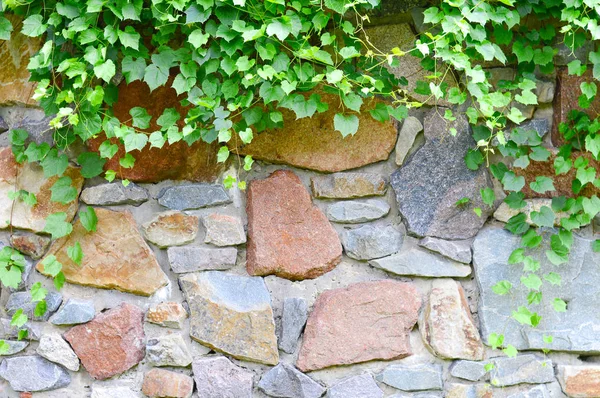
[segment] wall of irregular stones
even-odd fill
[[[0,296],[2,332],[12,348],[0,363],[0,397],[72,398],[189,397],[207,398],[286,397],[298,398],[465,397],[600,397],[600,314],[597,310],[600,257],[589,250],[592,226],[577,234],[570,263],[563,268],[563,286],[547,294],[562,298],[569,304],[565,313],[542,310],[544,319],[538,329],[521,328],[509,316],[526,292],[517,292],[515,298],[494,295],[490,287],[503,278],[519,287],[520,270],[507,266],[507,258],[519,241],[502,228],[511,211],[498,203],[494,210],[480,203],[479,189],[498,186],[486,170],[468,171],[462,157],[473,142],[464,116],[448,127],[435,110],[421,109],[399,125],[374,123],[366,114],[357,135],[343,139],[333,128],[333,112],[298,121],[286,114],[286,130],[260,133],[249,146],[233,149],[260,159],[251,172],[237,176],[249,182],[247,191],[227,190],[220,184],[225,174],[237,174],[236,164],[226,169],[215,166],[214,147],[200,143],[189,149],[176,146],[142,152],[137,167],[121,176],[137,182],[125,188],[119,183],[81,179],[76,163],[68,171],[81,190],[78,205],[64,206],[49,202],[49,182],[35,165],[17,166],[9,149],[0,149],[0,221],[13,220],[0,236],[3,245],[12,245],[28,255],[29,267],[17,292],[4,288]],[[39,45],[18,37],[0,48],[1,143],[6,147],[9,128],[26,128],[35,141],[49,141],[48,119],[27,100],[32,87],[25,80],[26,53]],[[540,106],[524,109],[531,127],[552,147],[551,132],[575,102],[571,79],[559,69],[556,79],[540,80],[538,91]],[[409,45],[414,33],[421,30],[419,9],[387,5],[377,18],[389,24],[369,28],[378,47]],[[32,315],[28,289],[38,281],[50,290],[47,315],[27,324],[31,341],[17,341],[8,321],[16,309],[23,308]],[[131,107],[150,105],[154,117],[177,102],[174,93],[165,89],[151,95],[139,84],[123,88],[114,112],[125,115]],[[46,215],[64,210],[75,225],[71,237],[52,242],[40,233]],[[36,264],[51,253],[63,263],[67,282],[58,294]],[[505,333],[506,340],[524,352],[511,359],[485,345],[491,332]],[[16,185],[37,194],[39,203],[32,208],[13,206],[6,194]],[[83,204],[95,206],[99,221],[96,233],[86,233],[76,215]],[[80,240],[85,255],[81,267],[70,261],[65,248]],[[402,71],[411,70],[411,85],[423,74],[418,60],[408,58]],[[499,80],[513,79],[512,69],[491,67],[488,71]],[[548,199],[531,199],[529,209],[536,210]],[[545,333],[555,337],[549,348],[542,341]],[[454,205],[462,197],[473,198],[467,206]],[[447,132],[452,126],[459,131],[455,138]],[[495,364],[491,373],[485,370],[487,362]],[[485,209],[479,218],[473,207]],[[539,170],[552,168],[540,161]],[[569,61],[562,55],[559,67]]]

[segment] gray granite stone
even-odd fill
[[[345,231],[342,236],[342,244],[347,255],[352,258],[360,260],[366,260],[384,257],[396,252],[401,248],[404,236],[403,234],[391,225],[383,226],[364,225],[357,228]]]
[[[550,129],[550,123],[548,119],[544,118],[534,118],[518,126],[521,129],[525,131],[533,130],[537,132],[540,137],[544,137]]]
[[[468,264],[471,262],[472,258],[471,248],[472,240],[464,240],[452,241],[430,237],[425,237],[419,243],[419,245],[444,256],[461,263]]]
[[[482,379],[487,373],[485,367],[487,363],[486,361],[478,361],[458,360],[453,363],[450,368],[450,374],[454,377],[466,380],[473,381],[478,381]]]
[[[298,340],[306,323],[308,316],[308,306],[306,300],[302,298],[286,297],[283,302],[283,307],[280,332],[278,343],[279,349],[287,353],[292,354],[294,353],[298,345]]]
[[[372,196],[383,196],[387,188],[387,184],[385,180],[381,175],[373,173],[345,172],[311,177],[311,189],[314,197],[324,199],[347,199]]]
[[[4,338],[13,339],[18,338],[19,330],[21,329],[27,331],[27,340],[33,340],[38,341],[41,336],[41,323],[32,322],[28,322],[20,328],[15,327],[11,326],[11,318],[0,318],[0,322],[3,329],[3,334],[2,332]]]
[[[56,325],[75,325],[91,321],[95,316],[95,310],[93,300],[82,300],[74,298],[70,298],[57,312],[50,320],[50,322]]]
[[[446,239],[466,239],[475,235],[491,213],[491,208],[482,202],[480,189],[492,186],[486,167],[482,167],[475,171],[469,170],[465,163],[465,157],[469,148],[475,148],[475,143],[471,135],[469,125],[464,115],[457,115],[457,121],[447,123],[437,108],[426,115],[424,121],[424,128],[426,143],[396,171],[391,175],[391,184],[396,193],[398,207],[409,233],[418,236],[431,236]],[[470,198],[469,204],[464,205],[455,205],[463,197]],[[477,216],[473,210],[478,206],[482,211],[481,217]],[[451,128],[457,129],[454,137],[450,132]]]
[[[236,365],[226,358],[221,356],[203,357],[195,360],[192,364],[193,376],[196,384],[198,396],[204,398],[224,398],[228,397],[243,398],[252,398],[253,384],[253,374]]]
[[[404,121],[400,130],[398,140],[395,147],[396,155],[395,161],[398,166],[402,166],[407,156],[411,151],[415,152],[415,141],[419,133],[423,131],[423,124],[415,117],[409,116]],[[419,144],[422,145],[423,141]]]
[[[120,182],[111,182],[113,183],[103,184],[83,189],[81,196],[81,200],[85,203],[91,205],[99,205],[103,206],[114,205],[131,205],[138,206],[148,200],[149,198],[148,192],[143,188],[133,183],[129,183],[126,187]]]
[[[383,398],[383,392],[376,383],[371,375],[367,373],[363,373],[363,374],[346,378],[336,383],[329,388],[326,398]]]
[[[376,376],[377,380],[395,388],[405,391],[440,390],[443,388],[442,373],[442,366],[431,364],[407,365],[393,364],[385,368],[381,373]]]
[[[138,391],[134,391],[131,387],[125,386],[112,386],[96,385],[92,385],[92,390],[90,398],[140,398],[145,397]]]
[[[0,116],[0,134],[5,132],[9,130],[9,128],[10,128],[8,124],[4,119],[4,118]]]
[[[24,350],[29,344],[29,342],[24,340],[23,341],[19,341],[3,340],[6,345],[6,350],[0,350],[0,356],[8,356],[13,355]]]
[[[230,246],[242,244],[246,242],[246,234],[243,223],[240,217],[214,213],[206,216],[202,219],[204,227],[206,231],[204,242],[212,244],[216,246]]]
[[[36,355],[31,356],[23,356],[8,358],[4,359],[0,365],[0,377],[8,381],[13,389],[16,391],[35,392],[52,390],[64,387],[70,384],[71,378],[69,374],[64,368],[45,359]]]
[[[188,348],[182,336],[178,334],[167,334],[148,340],[146,346],[146,357],[149,363],[154,366],[165,366],[188,367],[192,362],[192,358]]]
[[[530,349],[592,353],[600,353],[600,314],[596,309],[600,303],[600,275],[597,270],[600,265],[600,254],[592,251],[592,239],[586,239],[574,233],[572,245],[568,263],[561,265],[559,272],[562,278],[562,286],[554,286],[548,283],[544,284],[544,297],[552,298],[560,298],[567,303],[566,312],[556,312],[551,305],[534,308],[541,317],[540,324],[535,328],[521,325],[511,317],[513,311],[517,310],[517,303],[526,303],[528,291],[520,282],[523,273],[522,266],[508,265],[508,258],[513,251],[520,247],[521,238],[494,224],[486,227],[478,234],[473,244],[473,263],[480,294],[478,312],[481,334],[485,343],[490,333],[503,333],[506,341],[520,350]],[[555,270],[558,268],[548,261],[544,253],[548,248],[548,238],[539,247],[529,252],[535,259],[541,261],[541,270]],[[510,295],[497,295],[492,290],[493,285],[504,280],[509,281],[513,286]],[[547,344],[543,339],[545,335],[553,335],[553,342]]]
[[[49,292],[46,297],[47,309],[43,315],[38,317],[34,316],[34,310],[37,303],[31,303],[31,295],[29,291],[25,292],[17,292],[13,293],[9,296],[6,308],[8,315],[12,316],[19,309],[23,309],[23,313],[27,315],[29,319],[40,321],[47,321],[50,317],[59,307],[62,302],[62,297],[59,293],[53,292]]]
[[[182,247],[171,247],[167,249],[168,260],[172,270],[176,273],[184,273],[208,270],[225,270],[235,266],[237,255],[237,249],[232,247],[224,248],[215,248],[201,247],[186,246]]]
[[[382,200],[372,199],[373,200],[361,201],[342,201],[330,205],[327,210],[327,216],[330,221],[349,224],[362,223],[378,219],[383,217],[388,214],[390,207],[388,203]]]
[[[231,199],[225,190],[222,185],[212,184],[187,184],[169,187],[161,191],[157,200],[161,205],[174,210],[182,210],[195,209],[231,203]]]
[[[524,391],[520,391],[516,393],[507,396],[507,398],[551,398],[551,395],[548,389],[545,385],[539,385]]]
[[[36,351],[39,355],[52,362],[59,364],[72,371],[78,371],[80,365],[78,357],[70,346],[62,337],[59,333],[51,333],[42,335]]]
[[[286,398],[320,398],[325,392],[325,388],[301,372],[291,365],[282,362],[265,373],[258,384],[258,388],[266,394],[273,397]]]
[[[489,360],[494,364],[494,368],[490,372],[490,383],[495,386],[500,387],[510,386],[524,383],[531,384],[547,383],[555,381],[554,371],[552,361],[532,354],[527,354],[514,357],[500,357]]]

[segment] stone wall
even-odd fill
[[[2,288],[0,318],[11,351],[0,362],[0,397],[70,398],[189,397],[209,398],[282,397],[314,398],[449,397],[600,397],[600,315],[597,310],[600,256],[590,251],[591,226],[577,232],[570,263],[562,268],[564,285],[545,294],[568,302],[565,314],[542,309],[544,319],[538,329],[521,328],[509,315],[525,298],[519,287],[513,296],[496,296],[490,287],[504,278],[519,286],[520,270],[507,265],[507,258],[519,241],[502,228],[511,211],[498,202],[493,209],[481,203],[479,189],[494,186],[500,199],[503,194],[486,170],[469,171],[464,164],[464,153],[473,143],[464,115],[448,127],[434,109],[420,109],[398,126],[365,121],[355,136],[344,139],[333,129],[332,113],[288,123],[285,130],[260,133],[252,144],[236,150],[259,159],[251,172],[238,174],[235,164],[224,170],[215,166],[211,148],[202,144],[180,153],[175,148],[143,153],[144,160],[125,176],[136,181],[125,188],[118,182],[81,178],[76,163],[69,171],[81,190],[78,204],[67,208],[49,202],[49,186],[38,166],[16,166],[9,148],[0,151],[0,213],[13,224],[0,234],[3,245],[11,245],[27,254],[29,267],[18,291]],[[35,141],[48,140],[47,118],[27,100],[2,91],[22,83],[22,73],[11,71],[1,83],[0,144],[7,145],[7,129],[20,127],[29,130]],[[539,80],[539,106],[526,109],[528,126],[536,130],[551,148],[551,131],[573,101],[568,79],[559,72],[560,84],[554,79]],[[47,315],[27,324],[31,341],[17,341],[8,321],[18,307],[32,313],[28,289],[38,281],[49,290]],[[378,15],[383,21],[410,21],[371,29],[382,47],[409,42],[422,27],[410,19],[420,13],[414,9],[402,16]],[[75,226],[71,237],[54,241],[40,233],[45,215],[64,210]],[[67,283],[57,294],[39,261],[53,254],[63,263]],[[507,342],[524,351],[512,359],[486,345],[489,333],[505,333]],[[5,195],[16,186],[37,193],[39,203],[32,208],[16,206]],[[87,233],[77,218],[86,205],[94,206],[99,219],[96,233]],[[130,87],[118,110],[144,104],[143,87]],[[248,182],[248,190],[225,189],[220,182],[230,173]],[[177,98],[167,89],[152,104],[153,113],[159,114]],[[80,241],[85,255],[80,266],[73,263],[65,252],[76,241]],[[16,46],[0,47],[0,60],[14,59],[16,69],[24,67],[21,57],[5,57]],[[510,69],[490,68],[496,79],[512,79]],[[417,58],[407,60],[413,78],[422,73]],[[539,209],[546,199],[531,199],[530,209]],[[543,342],[544,334],[553,334],[554,342],[548,345]],[[469,196],[471,202],[457,207],[457,200]],[[481,218],[472,211],[475,207],[483,209]],[[72,160],[80,148],[72,148]]]

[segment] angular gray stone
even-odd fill
[[[253,382],[253,376],[251,372],[245,370],[240,367],[235,365],[227,358],[220,356],[199,358],[192,363],[193,376],[196,384],[198,396],[204,398],[252,398]]]
[[[326,398],[383,398],[383,391],[378,386],[371,375],[367,373],[346,378],[338,382],[329,388]]]
[[[131,387],[123,386],[106,386],[92,385],[92,390],[90,398],[142,398],[143,396],[140,392],[134,391]]]
[[[366,173],[349,172],[345,173],[336,173],[328,175],[311,177],[311,190],[315,198],[340,199],[346,199],[373,196],[381,196],[385,194],[387,188],[387,184],[385,180],[381,175],[373,173]]]
[[[472,240],[464,240],[452,241],[431,237],[427,237],[419,240],[419,246],[423,247],[440,254],[446,257],[461,263],[468,264],[472,261],[472,255],[471,248]]]
[[[222,248],[195,247],[191,246],[185,246],[183,247],[171,247],[167,249],[168,258],[172,271],[178,274],[192,272],[208,270],[224,270],[229,269],[235,266],[237,255],[237,249],[232,247]]]
[[[458,360],[453,363],[450,368],[450,374],[454,377],[466,380],[473,381],[478,381],[482,379],[487,373],[485,367],[487,363],[486,361],[478,361]]]
[[[67,301],[50,320],[50,322],[56,325],[75,325],[91,321],[95,316],[95,310],[93,300],[82,300],[74,298],[69,298]]]
[[[396,156],[395,161],[398,166],[402,166],[407,156],[411,151],[415,145],[415,140],[418,134],[423,131],[423,126],[419,119],[409,115],[404,121],[400,130],[398,139],[395,150],[396,150]]]
[[[50,333],[42,335],[36,351],[39,355],[52,362],[57,363],[72,371],[78,371],[80,364],[77,356],[68,343],[64,340],[60,334],[56,333]]]
[[[489,360],[494,364],[494,368],[490,372],[490,382],[493,386],[500,387],[510,386],[524,383],[531,384],[549,383],[556,380],[555,377],[552,361],[532,354],[528,354],[515,357],[501,357]]]
[[[149,198],[148,192],[143,188],[133,183],[129,183],[126,187],[120,182],[113,182],[111,183],[103,184],[83,189],[81,196],[81,200],[85,203],[91,205],[99,205],[103,206],[114,205],[131,205],[138,206],[148,200]]]
[[[342,236],[342,244],[347,255],[352,258],[359,260],[366,260],[379,258],[387,256],[400,250],[404,238],[403,234],[391,225],[385,226],[364,225],[357,228],[345,231]]]
[[[32,356],[23,356],[8,358],[4,359],[0,365],[0,377],[8,381],[15,391],[26,392],[48,391],[64,387],[70,384],[71,380],[70,374],[62,367],[36,355]]]
[[[443,388],[442,373],[442,366],[433,364],[403,365],[396,364],[387,366],[381,373],[376,376],[377,380],[395,388],[405,391],[440,390]]]
[[[31,303],[31,294],[28,290],[27,292],[17,292],[13,293],[9,296],[6,308],[8,315],[12,316],[19,309],[23,309],[23,313],[27,315],[29,319],[40,321],[47,321],[50,317],[59,307],[62,302],[62,295],[55,292],[49,292],[46,297],[47,309],[43,315],[38,317],[33,315],[37,303]]]
[[[539,385],[530,389],[523,391],[518,392],[507,396],[507,398],[551,398],[551,395],[548,389],[545,385]]]
[[[174,210],[183,210],[194,209],[231,203],[232,201],[222,185],[208,184],[188,184],[169,187],[165,189],[159,194],[158,201],[161,205]]]
[[[279,349],[287,353],[292,354],[294,353],[298,345],[298,340],[306,323],[308,316],[308,306],[306,300],[302,298],[295,298],[289,297],[284,299],[280,332],[278,343]]]
[[[202,219],[206,232],[204,242],[212,244],[216,246],[230,246],[242,244],[246,242],[246,234],[242,220],[238,217],[222,214],[214,213],[206,216]]]
[[[284,363],[280,363],[264,374],[258,384],[258,388],[266,394],[273,397],[284,398],[319,398],[324,394],[325,388],[301,372],[291,365]]]
[[[536,312],[541,316],[541,323],[535,328],[521,325],[512,318],[512,312],[517,309],[515,303],[527,303],[528,289],[519,282],[524,273],[521,267],[508,264],[508,258],[513,251],[520,247],[521,238],[512,234],[500,225],[491,224],[480,231],[473,243],[473,265],[480,294],[478,312],[481,334],[485,344],[490,333],[503,333],[506,341],[520,350],[543,349],[584,353],[600,353],[600,314],[597,310],[600,294],[600,254],[592,251],[592,239],[586,239],[574,233],[568,264],[561,264],[559,272],[562,278],[562,286],[544,285],[544,297],[552,298],[560,298],[567,303],[566,312],[556,312],[552,305],[535,307]],[[541,262],[541,270],[556,270],[556,266],[550,263],[544,254],[549,248],[549,239],[545,239],[543,243],[532,252],[532,256]],[[508,280],[513,286],[510,295],[496,295],[491,288],[501,280]],[[550,343],[543,342],[546,335],[552,335],[554,340]]]
[[[148,340],[146,347],[146,357],[149,363],[154,366],[169,366],[186,367],[192,363],[192,358],[185,342],[181,335],[177,334],[169,334]]]
[[[534,118],[518,126],[521,129],[525,131],[533,130],[537,132],[540,137],[544,137],[550,129],[550,123],[548,119],[544,118]]]
[[[491,213],[491,208],[483,203],[480,193],[480,189],[493,186],[486,167],[482,167],[477,171],[468,170],[464,159],[469,148],[476,147],[466,118],[463,114],[458,115],[456,121],[448,123],[436,108],[426,115],[424,121],[424,129],[426,142],[405,164],[391,175],[391,184],[396,193],[399,211],[410,233],[421,237],[430,236],[446,239],[466,239],[475,235]],[[457,206],[456,202],[465,197],[471,200],[467,205]],[[478,206],[482,211],[481,217],[477,216],[473,210]],[[455,136],[450,135],[450,128],[454,128],[458,131]]]
[[[413,243],[413,238],[407,237],[401,249],[398,253],[385,257],[369,261],[370,265],[398,275],[418,276],[429,277],[465,277],[471,274],[471,267],[465,264],[459,263],[427,250],[418,247]]]
[[[32,340],[39,341],[41,334],[41,323],[28,322],[24,324],[21,328],[11,326],[11,318],[0,318],[0,322],[2,326],[3,330],[2,337],[11,339],[18,338],[19,330],[22,329],[27,331],[27,339]]]
[[[3,340],[6,345],[7,346],[6,351],[0,351],[0,356],[8,356],[13,355],[24,350],[29,344],[29,342],[24,340],[23,341],[19,341]]]
[[[344,201],[335,203],[330,205],[327,210],[327,216],[330,221],[350,224],[366,222],[381,218],[388,214],[390,207],[388,203],[382,200],[372,199],[363,202],[359,201]]]
[[[0,116],[0,134],[5,132],[9,130],[9,128],[10,128],[8,124],[4,119],[4,118]]]

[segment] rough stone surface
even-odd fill
[[[473,384],[451,383],[446,386],[445,398],[493,398],[494,396],[493,391],[491,387],[488,383],[482,384]]]
[[[225,270],[231,268],[235,265],[237,257],[237,248],[219,248],[197,247],[187,246],[185,247],[171,247],[167,249],[169,263],[173,272],[178,273],[184,273],[208,270]]]
[[[0,318],[0,323],[2,324],[3,332],[3,337],[11,339],[15,339],[18,338],[19,330],[26,330],[28,334],[27,337],[29,340],[33,340],[38,341],[41,336],[41,324],[32,322],[27,322],[20,328],[15,327],[11,325],[11,318]]]
[[[10,245],[22,253],[34,259],[38,259],[42,257],[48,248],[51,242],[50,238],[30,233],[23,233],[22,232],[11,235],[10,240]]]
[[[479,362],[464,360],[460,360],[454,362],[450,368],[450,374],[454,377],[466,380],[473,381],[478,381],[482,379],[487,373],[485,367],[488,362]]]
[[[506,398],[551,398],[550,393],[545,385],[539,385],[524,391],[520,391],[516,393],[510,395]]]
[[[64,334],[64,338],[68,341],[80,360],[83,366],[92,377],[99,380],[103,380],[122,373],[139,363],[145,357],[145,351],[143,321],[143,311],[134,305],[124,303],[119,306],[99,315],[92,321],[72,328]]]
[[[413,147],[418,134],[423,131],[423,124],[415,117],[409,116],[404,121],[400,130],[397,143],[396,144],[396,156],[395,161],[398,166],[402,166],[407,156]]]
[[[515,385],[523,383],[534,384],[551,382],[555,380],[553,365],[551,360],[542,358],[532,354],[526,354],[511,358],[507,357],[501,357],[490,360],[494,364],[494,368],[490,372],[490,378],[492,385],[499,387]]]
[[[29,356],[21,356],[4,359],[0,365],[0,377],[8,381],[13,389],[16,391],[35,392],[52,390],[68,386],[71,382],[71,378],[69,374],[64,368],[41,357],[36,355]]]
[[[326,398],[383,398],[383,391],[378,386],[370,374],[365,373],[360,375],[349,377],[340,381],[329,388]]]
[[[0,77],[0,105],[17,104],[33,105],[37,103],[31,98],[38,83],[29,80],[30,76],[27,66],[31,57],[38,52],[41,47],[43,42],[42,37],[31,38],[21,33],[23,22],[23,18],[11,13],[7,13],[5,18],[7,18],[13,27],[10,40],[4,41],[2,46],[0,46]]]
[[[327,290],[319,295],[307,323],[297,365],[301,371],[310,371],[336,365],[347,365],[377,359],[389,360],[402,358],[412,354],[408,334],[416,323],[421,300],[416,290],[412,285],[391,280],[357,283],[345,288]]]
[[[187,244],[194,241],[198,232],[199,226],[199,220],[197,216],[189,215],[176,211],[167,211],[158,214],[155,218],[142,226],[146,239],[159,247],[164,248],[171,246],[178,246]]]
[[[543,118],[535,118],[519,125],[519,128],[525,131],[534,130],[537,132],[540,137],[544,137],[548,133],[550,129],[550,120]]]
[[[492,185],[486,168],[481,168],[477,171],[469,170],[466,166],[464,159],[468,149],[475,146],[466,117],[458,114],[456,121],[447,123],[437,110],[432,110],[425,116],[424,127],[426,142],[402,167],[392,174],[391,184],[396,193],[398,206],[409,233],[420,236],[431,236],[446,239],[466,239],[475,235],[491,213],[491,208],[482,202],[479,190]],[[472,199],[468,204],[459,206],[455,203],[464,197]],[[476,207],[482,208],[482,217],[477,216],[472,209]],[[458,133],[454,136],[450,135],[449,128],[455,128]]]
[[[262,278],[238,276],[217,271],[207,271],[202,273],[186,274],[180,277],[180,282],[190,309],[190,337],[215,350],[221,351],[239,359],[274,365],[278,363],[279,359],[270,295]]]
[[[322,101],[329,104],[329,109],[322,113],[315,113],[312,117],[298,119],[293,111],[281,108],[284,128],[271,129],[255,134],[252,142],[246,145],[234,140],[231,150],[243,155],[251,155],[254,159],[265,160],[272,163],[283,163],[298,167],[325,172],[336,172],[352,169],[387,159],[396,141],[397,131],[393,121],[381,123],[372,118],[369,111],[382,101],[371,99],[365,101],[358,116],[359,120],[358,131],[353,135],[344,137],[334,129],[334,117],[342,105],[338,95],[323,93],[319,93]]]
[[[13,355],[24,350],[29,344],[29,342],[27,341],[19,341],[3,340],[6,345],[8,346],[6,351],[2,351],[0,354],[2,356],[8,356]]]
[[[146,321],[151,323],[170,328],[181,329],[185,320],[188,316],[188,314],[184,307],[179,302],[163,302],[150,307],[146,315]]]
[[[278,170],[265,179],[251,181],[248,190],[246,210],[248,218],[247,272],[251,275],[267,275],[274,274],[279,277],[295,280],[317,277],[333,269],[341,261],[342,248],[337,234],[321,210],[314,206],[308,193],[299,178],[292,171]]]
[[[8,147],[2,147],[0,151],[0,228],[5,228],[9,226],[9,220],[12,220],[12,227],[40,232],[44,229],[46,222],[46,217],[56,212],[66,212],[66,221],[72,221],[78,208],[78,200],[65,204],[51,201],[51,188],[58,179],[58,177],[45,178],[42,168],[39,164],[25,162],[21,164],[16,163],[12,150]],[[36,195],[37,204],[30,206],[20,200],[12,201],[8,196],[9,191],[14,193],[15,189],[25,190]],[[83,183],[83,179],[78,168],[69,166],[63,175],[72,178],[71,185],[80,191]]]
[[[342,237],[342,242],[346,255],[357,260],[368,260],[388,256],[400,250],[404,238],[403,234],[391,225],[380,227],[368,224],[357,228],[345,231]]]
[[[537,198],[533,199],[525,199],[525,206],[519,209],[512,209],[503,201],[494,213],[494,218],[499,221],[507,223],[510,218],[520,213],[525,213],[527,217],[526,222],[531,225],[538,226],[531,220],[531,211],[539,212],[544,205],[552,210],[552,200],[544,198]],[[555,220],[554,225],[559,226],[560,224],[560,218],[569,216],[569,214],[563,212],[555,213]]]
[[[333,222],[351,224],[367,222],[381,218],[387,215],[390,209],[389,204],[382,200],[373,199],[365,201],[344,201],[335,203],[330,205],[327,210],[328,219]]]
[[[376,376],[377,380],[395,388],[405,391],[440,390],[443,388],[442,373],[442,366],[431,364],[407,365],[394,364],[387,367],[381,373]]]
[[[484,348],[477,328],[474,323],[463,288],[459,283],[451,279],[433,280],[428,302],[422,311],[419,323],[419,329],[426,347],[432,351],[437,357],[448,359],[459,359],[482,360],[484,356]]]
[[[159,204],[173,210],[184,210],[195,209],[226,204],[231,203],[231,199],[224,189],[222,185],[214,184],[185,184],[166,188],[160,192],[158,199]]]
[[[190,146],[182,140],[171,145],[167,143],[161,148],[150,148],[146,146],[142,151],[136,152],[134,168],[125,169],[119,166],[119,159],[125,155],[124,146],[116,139],[112,137],[111,142],[117,144],[119,148],[118,153],[105,163],[105,170],[115,170],[119,179],[127,179],[134,182],[156,182],[169,179],[203,182],[213,182],[225,168],[225,164],[217,162],[217,156],[218,146],[216,142],[209,144],[200,139]],[[172,75],[164,86],[159,87],[151,92],[147,84],[139,80],[127,84],[123,82],[118,87],[118,98],[111,108],[115,116],[123,123],[131,125],[132,119],[129,111],[134,107],[144,107],[152,117],[149,128],[144,131],[149,134],[160,129],[156,122],[166,108],[173,108],[182,115],[178,123],[179,129],[184,127],[184,116],[188,111],[179,104],[184,96],[178,97],[171,85],[175,75]],[[90,150],[98,152],[100,146],[106,139],[105,134],[100,134],[86,142]]]
[[[167,366],[186,367],[192,363],[192,358],[188,348],[182,336],[178,334],[169,334],[148,340],[146,347],[146,357],[150,364],[154,366]]]
[[[226,397],[247,398],[252,398],[253,382],[253,374],[235,365],[225,357],[218,356],[216,357],[205,357],[195,360],[192,364],[193,375],[197,388],[198,396],[204,398],[222,398]]]
[[[104,387],[93,385],[91,394],[90,398],[140,398],[144,397],[140,393],[133,390],[129,387],[120,386],[108,387]]]
[[[325,388],[307,376],[300,372],[291,365],[282,362],[264,374],[258,384],[258,388],[266,394],[273,397],[290,398],[320,398],[325,392]]]
[[[142,386],[142,391],[146,396],[154,398],[190,398],[192,394],[194,383],[192,377],[179,373],[162,369],[153,369],[145,374]]]
[[[600,366],[594,365],[585,365],[579,366],[567,365],[567,366],[558,366],[558,378],[563,391],[570,397],[575,398],[591,398],[600,396]]]
[[[50,317],[60,306],[62,302],[62,297],[59,293],[53,292],[48,293],[45,299],[47,306],[46,312],[41,316],[34,316],[34,312],[37,302],[32,302],[31,296],[31,292],[15,292],[10,295],[6,304],[7,314],[11,316],[19,309],[22,309],[24,314],[30,319],[37,321],[47,321]]]
[[[346,199],[373,196],[382,196],[386,193],[387,184],[384,178],[377,174],[371,173],[361,173],[356,172],[352,173],[336,173],[329,175],[317,176],[311,177],[311,187],[312,193],[315,198],[328,199]]]
[[[51,246],[48,255],[55,255],[58,261],[63,264],[62,270],[68,282],[102,288],[114,289],[126,292],[148,296],[168,283],[168,279],[160,267],[153,253],[141,236],[132,215],[128,212],[117,212],[99,208],[95,209],[98,219],[96,232],[88,233],[79,220],[74,224],[72,233],[67,237],[59,239]],[[68,257],[67,248],[79,242],[85,254],[81,265],[77,265]],[[38,271],[44,273],[43,266],[40,261],[37,266]]]
[[[482,335],[484,342],[491,333],[503,333],[506,341],[510,341],[518,350],[537,349],[549,349],[555,351],[600,352],[600,315],[592,303],[600,285],[597,269],[600,263],[600,254],[591,251],[593,239],[586,239],[574,233],[569,262],[560,266],[562,286],[544,285],[544,297],[558,297],[568,303],[566,312],[558,313],[551,306],[535,308],[542,320],[536,328],[524,327],[511,318],[514,302],[526,302],[527,290],[519,281],[523,274],[522,268],[508,265],[508,256],[520,246],[520,238],[503,229],[501,225],[490,225],[480,231],[473,244],[473,263],[480,294],[478,313]],[[543,253],[549,249],[548,242],[543,243],[531,254],[541,261],[541,269],[551,270],[557,268],[548,261]],[[503,279],[513,284],[511,295],[499,296],[492,291],[492,286]],[[543,338],[546,334],[554,336],[553,343],[544,343]]]
[[[306,300],[302,298],[297,298],[289,297],[284,299],[282,313],[280,334],[278,342],[279,349],[287,353],[292,354],[295,352],[298,344],[298,340],[306,323],[308,316],[308,306]]]
[[[114,183],[103,184],[86,188],[81,192],[81,200],[85,203],[91,205],[132,205],[137,206],[147,201],[149,198],[148,192],[144,189],[133,183],[131,183],[125,187],[121,182],[112,182]]]
[[[57,363],[72,371],[79,371],[79,360],[77,356],[66,341],[57,333],[50,333],[42,335],[36,351],[39,355],[52,362]]]
[[[244,226],[242,220],[238,217],[222,214],[214,213],[204,217],[202,219],[206,232],[204,242],[212,244],[216,246],[229,246],[242,244],[246,242],[246,234],[244,230]]]
[[[83,300],[72,298],[70,298],[49,321],[56,325],[75,325],[85,323],[91,321],[95,315],[95,310],[93,301],[89,300]]]
[[[453,260],[466,264],[471,264],[472,256],[471,248],[472,240],[467,240],[451,241],[437,238],[427,237],[420,240],[419,245],[430,250],[438,253]]]

